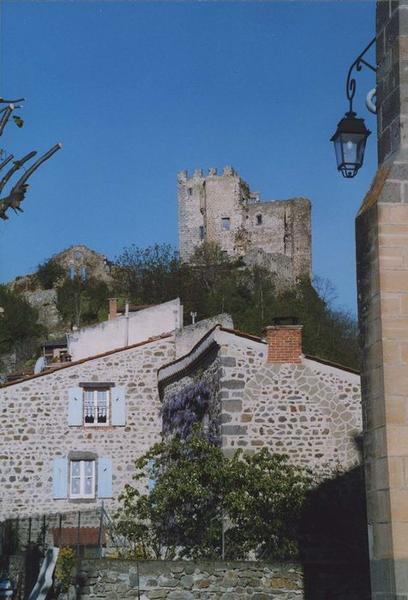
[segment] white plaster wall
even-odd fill
[[[68,346],[73,362],[81,359],[128,346],[162,334],[174,331],[181,326],[181,311],[180,298],[171,301],[130,314],[129,317],[121,316],[90,327],[83,328],[79,331],[68,334]]]

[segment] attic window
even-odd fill
[[[223,232],[224,231],[229,231],[230,229],[230,218],[228,217],[223,217],[221,220],[221,224]]]
[[[259,214],[257,215],[256,216],[256,225],[261,225],[262,223],[262,216],[263,215]]]

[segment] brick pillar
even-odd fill
[[[359,303],[359,318],[363,352],[362,371],[362,387],[367,503],[369,530],[372,596],[374,600],[408,600],[408,193],[408,99],[406,90],[408,82],[408,1],[382,0],[377,3],[377,102],[379,167],[371,189],[364,200],[356,220],[357,272]]]
[[[117,312],[117,298],[109,298],[109,310],[108,319],[110,320],[116,318],[118,313]]]
[[[266,337],[268,345],[267,363],[300,363],[302,352],[302,326],[296,325],[275,325],[266,327]]]

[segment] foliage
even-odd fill
[[[143,249],[133,245],[125,249],[116,261],[115,275],[117,283],[117,288],[120,294],[124,294],[136,304],[157,304],[176,297],[179,292],[179,284],[180,266],[177,252],[168,244],[156,244]]]
[[[62,547],[59,553],[55,569],[55,577],[59,585],[60,591],[66,593],[68,590],[71,583],[72,575],[72,571],[75,565],[76,558],[74,550],[70,547]]]
[[[35,275],[43,290],[51,289],[65,276],[65,271],[63,267],[57,262],[51,258],[38,265]]]
[[[293,557],[297,553],[296,538],[301,506],[311,480],[305,471],[288,463],[286,457],[272,454],[266,449],[247,457],[240,450],[231,458],[226,457],[220,448],[210,443],[197,428],[186,441],[176,437],[155,446],[136,462],[135,486],[127,485],[120,499],[122,505],[116,516],[117,529],[134,544],[141,544],[152,551],[156,557],[177,555],[188,558],[216,558],[222,555],[223,528],[225,532],[226,556],[231,559],[247,557],[250,552],[269,559]],[[140,492],[140,487],[146,475],[146,469],[153,459],[154,463],[150,468],[155,480],[154,488],[148,494]]]
[[[97,322],[107,315],[107,305],[110,294],[109,289],[106,283],[93,278],[83,281],[79,276],[72,279],[66,279],[61,286],[57,287],[57,308],[64,322],[69,323],[71,327]]]
[[[145,304],[164,302],[179,296],[184,306],[184,313],[187,323],[191,311],[197,312],[198,319],[210,317],[223,312],[231,314],[236,328],[260,336],[265,328],[276,316],[295,316],[303,326],[303,345],[305,353],[355,368],[359,368],[359,352],[356,321],[349,313],[332,308],[334,296],[331,284],[320,279],[316,280],[315,287],[307,278],[289,290],[283,291],[276,290],[269,272],[259,267],[250,268],[227,258],[215,244],[204,244],[196,251],[191,264],[182,263],[169,245],[157,245],[144,249],[133,246],[126,248],[118,260],[115,277],[117,290],[126,294],[134,303]]]
[[[297,537],[304,499],[311,483],[311,477],[305,469],[288,463],[286,455],[273,454],[266,448],[251,455],[238,451],[229,462],[228,489],[226,493],[225,504],[229,520],[233,525],[227,532],[227,551],[231,558],[246,557],[251,550],[255,551],[257,558],[285,560],[298,555]]]
[[[38,338],[45,333],[43,327],[37,323],[38,313],[22,296],[12,291],[6,285],[0,285],[0,305],[4,310],[0,319],[0,355],[14,351],[26,358],[31,354],[34,346],[38,344]]]

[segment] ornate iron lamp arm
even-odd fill
[[[351,65],[348,72],[346,83],[346,95],[349,102],[349,112],[352,113],[353,109],[352,103],[356,92],[356,81],[354,77],[352,77],[353,70],[356,69],[356,71],[361,71],[363,65],[375,72],[377,69],[363,58],[366,53],[374,44],[376,40],[375,36],[371,41],[366,47],[358,56]]]

